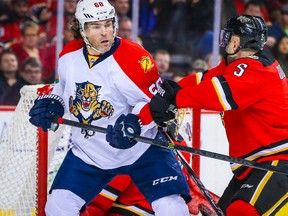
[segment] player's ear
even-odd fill
[[[233,49],[235,50],[239,49],[240,45],[240,37],[236,35],[233,35],[231,39],[233,43]]]

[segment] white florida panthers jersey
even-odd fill
[[[113,125],[118,117],[122,114],[126,114],[131,112],[138,115],[143,124],[141,136],[155,137],[157,131],[157,127],[152,118],[149,111],[149,102],[151,98],[156,92],[161,82],[156,65],[150,54],[137,44],[127,40],[115,38],[115,42],[110,51],[102,55],[94,62],[92,67],[89,66],[87,50],[82,40],[74,40],[64,47],[58,62],[58,67],[59,83],[56,84],[52,93],[61,96],[65,103],[65,109],[70,115],[71,120],[77,121],[86,124],[95,125],[106,128],[108,124]],[[111,169],[131,164],[137,160],[147,149],[150,145],[139,142],[131,148],[124,150],[113,148],[106,142],[105,135],[97,132],[89,131],[77,128],[72,128],[73,153],[87,163],[103,169]]]

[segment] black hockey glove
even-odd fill
[[[52,129],[53,131],[57,130],[59,125],[57,123],[53,123],[53,119],[56,118],[62,117],[64,114],[64,102],[62,98],[56,95],[50,94],[46,94],[48,95],[39,96],[35,101],[33,106],[29,112],[30,119],[29,120],[32,124],[43,129],[46,133],[48,129]]]
[[[150,104],[150,111],[154,121],[160,126],[164,127],[166,126],[165,122],[175,118],[175,115],[177,111],[176,100],[176,95],[181,88],[176,82],[169,80],[164,80],[164,81],[161,85],[156,95],[151,99]]]
[[[130,148],[135,145],[138,142],[132,138],[135,136],[141,134],[141,125],[142,125],[140,120],[137,116],[133,114],[129,114],[125,116],[123,113],[116,121],[114,127],[112,125],[108,125],[107,129],[106,140],[112,147],[120,149],[126,149]]]

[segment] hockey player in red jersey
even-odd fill
[[[130,215],[145,215],[150,216],[154,215],[151,205],[149,203],[141,193],[133,182],[132,182],[130,177],[126,175],[122,175],[120,176],[116,176],[109,184],[106,188],[102,190],[98,196],[86,207],[86,211],[80,215],[83,216],[107,216]]]
[[[85,212],[82,213],[81,216],[118,216],[137,215],[154,216],[154,211],[149,203],[141,193],[136,186],[131,180],[130,176],[117,176],[112,180],[106,188],[101,191],[98,195],[86,208]],[[199,188],[191,178],[190,176],[187,176],[187,181],[190,189],[190,193],[194,200],[188,203],[189,212],[193,215],[198,215],[200,212],[208,216],[217,215],[207,200],[202,193]],[[217,202],[219,200],[218,196],[210,192],[210,196]]]
[[[158,134],[158,128],[153,120],[149,110],[149,103],[154,94],[156,94],[161,81],[156,64],[150,53],[137,43],[116,37],[117,27],[117,18],[114,7],[106,0],[80,0],[77,4],[73,29],[77,40],[68,43],[61,53],[58,62],[58,69],[59,81],[55,86],[51,94],[38,97],[30,111],[30,122],[46,131],[52,127],[55,131],[58,127],[58,119],[68,112],[70,119],[82,123],[107,128],[107,135],[85,129],[73,127],[71,133],[71,140],[73,147],[67,153],[52,184],[45,208],[45,212],[47,216],[63,215],[68,216],[76,216],[84,206],[91,202],[96,195],[117,175],[129,175],[135,184],[151,205],[156,215],[175,216],[175,215],[188,216],[189,212],[186,202],[191,200],[188,185],[174,154],[171,150],[138,142],[133,139],[136,134],[153,138]]]
[[[238,157],[257,162],[282,167],[283,171],[288,169],[288,82],[282,69],[278,62],[262,50],[267,40],[267,27],[261,17],[242,15],[231,18],[226,24],[222,32],[220,46],[224,47],[226,55],[223,61],[216,67],[210,70],[186,77],[177,84],[170,81],[165,81],[156,95],[151,101],[150,108],[154,121],[161,125],[173,117],[175,108],[195,107],[211,110],[222,111],[223,122],[229,143],[229,154],[234,157]],[[288,180],[287,176],[266,171],[249,168],[239,164],[232,163],[231,168],[234,175],[219,201],[219,205],[227,216],[278,215],[287,215],[288,209]]]
[[[100,193],[92,202],[87,205],[85,212],[82,213],[81,216],[118,216],[137,215],[154,216],[154,211],[149,203],[138,189],[129,176],[125,175],[116,176]],[[190,193],[194,200],[188,203],[189,213],[193,215],[198,215],[200,211],[206,215],[217,215],[208,201],[200,190],[198,186],[187,172],[184,166],[182,169],[186,177],[189,187]],[[181,154],[189,165],[191,162],[191,154],[185,152]],[[219,199],[218,196],[210,192],[209,192],[211,197],[216,203]],[[184,140],[180,143],[176,142],[181,145],[188,146]]]

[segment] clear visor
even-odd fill
[[[219,41],[219,45],[220,47],[224,47],[225,48],[230,40],[232,35],[232,32],[223,30],[221,30],[220,33]]]

